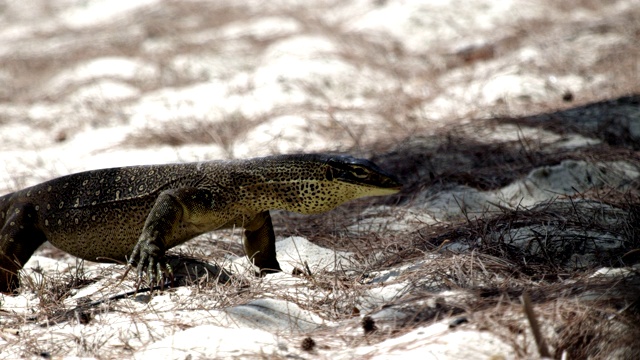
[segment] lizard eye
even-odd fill
[[[354,167],[356,168],[353,168],[352,172],[356,177],[361,178],[366,178],[368,174],[367,175],[367,171],[365,169],[358,167]]]

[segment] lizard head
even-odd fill
[[[326,163],[325,176],[328,181],[335,182],[337,187],[348,187],[356,190],[354,194],[356,197],[371,196],[378,196],[394,194],[400,191],[402,186],[396,177],[384,171],[371,161],[364,159],[359,159],[348,156],[335,156],[327,159]]]
[[[290,179],[288,191],[279,193],[278,197],[285,200],[283,209],[307,214],[328,211],[348,201],[362,197],[390,195],[399,192],[402,186],[396,177],[386,172],[369,160],[356,158],[348,156],[317,154],[297,155],[294,162],[288,162],[292,157],[286,155],[282,157],[289,168]]]
[[[318,213],[330,210],[348,201],[362,197],[390,195],[399,192],[402,186],[394,176],[386,172],[370,161],[347,156],[320,154],[296,154],[292,155],[280,155],[256,159],[247,166],[243,164],[241,177],[246,183],[240,187],[248,192],[257,211],[272,209],[282,209],[305,214]]]

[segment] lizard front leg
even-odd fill
[[[172,268],[164,262],[165,251],[184,242],[199,233],[188,230],[192,215],[212,211],[211,207],[213,195],[208,190],[193,188],[182,188],[164,191],[158,197],[148,215],[141,233],[129,260],[129,264],[137,266],[137,273],[141,279],[146,271],[150,284],[154,284],[161,279],[163,273],[172,274]]]
[[[245,253],[249,258],[260,270],[260,275],[282,271],[276,257],[275,240],[275,236],[269,211],[265,211],[258,214],[249,222],[243,225],[245,229],[244,236],[244,245]]]

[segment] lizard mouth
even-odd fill
[[[359,186],[365,189],[362,196],[379,196],[392,195],[397,193],[401,191],[403,187],[401,183],[392,175],[381,175],[376,179],[372,179],[372,181],[365,182],[359,181],[354,181],[354,179],[343,179],[343,181]]]
[[[396,186],[398,187],[381,188],[377,187],[372,187],[370,191],[368,192],[367,196],[377,196],[392,195],[397,193],[401,191],[402,187],[400,186]]]
[[[369,178],[363,179],[354,178],[350,176],[345,176],[338,178],[344,182],[349,183],[367,188],[367,194],[386,195],[394,194],[402,190],[402,184],[393,175],[381,173],[373,174]]]

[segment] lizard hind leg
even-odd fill
[[[269,211],[265,211],[260,213],[248,223],[243,225],[245,229],[244,236],[244,245],[245,253],[249,258],[260,270],[260,275],[282,271],[276,257],[275,240],[275,236]]]
[[[0,229],[0,293],[13,293],[19,286],[19,281],[18,272],[30,258],[37,248],[47,240],[44,234],[36,225],[37,217],[36,211],[30,204],[21,206],[12,206],[6,213],[6,217],[4,223]]]

